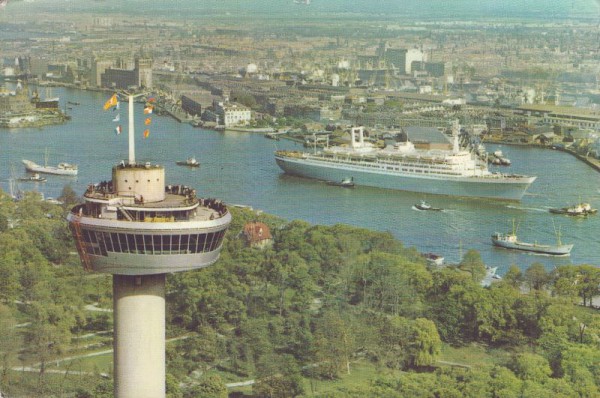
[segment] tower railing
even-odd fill
[[[73,228],[73,233],[75,240],[77,250],[84,267],[88,271],[92,271],[91,263],[83,236],[79,220],[76,217],[71,224]]]

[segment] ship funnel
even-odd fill
[[[454,120],[453,123],[452,127],[453,147],[453,153],[456,153],[455,154],[459,152],[459,141],[460,125],[458,120]]]
[[[352,148],[363,147],[364,147],[364,131],[362,126],[358,127],[352,127],[351,130],[351,144]],[[357,143],[357,139],[358,137],[358,141]]]

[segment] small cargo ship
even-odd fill
[[[513,233],[494,233],[491,237],[492,243],[496,246],[511,249],[537,253],[542,254],[560,256],[568,256],[573,248],[574,244],[562,244],[560,237],[560,231],[557,232],[557,244],[555,245],[523,242],[518,240],[515,230],[513,221]]]

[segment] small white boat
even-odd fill
[[[440,267],[443,266],[445,258],[442,256],[432,253],[422,253],[421,256],[424,257],[429,265]]]

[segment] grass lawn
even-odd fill
[[[88,372],[111,373],[113,368],[113,352],[91,357],[80,358],[69,361],[60,362],[58,367],[51,362],[48,365],[48,369],[55,369],[77,371]]]
[[[370,381],[375,379],[380,376],[392,376],[401,374],[402,372],[398,370],[394,370],[387,368],[378,368],[373,364],[366,361],[360,361],[351,363],[351,374],[341,373],[339,379],[329,381],[324,380],[304,378],[304,396],[310,397],[317,394],[321,395],[324,393],[348,390],[357,387],[368,385]]]
[[[453,347],[444,343],[439,360],[452,363],[469,366],[474,369],[488,369],[497,364],[504,364],[509,361],[511,353],[504,350],[491,348],[485,346],[473,344],[465,347]],[[444,366],[443,362],[437,364],[440,366]]]

